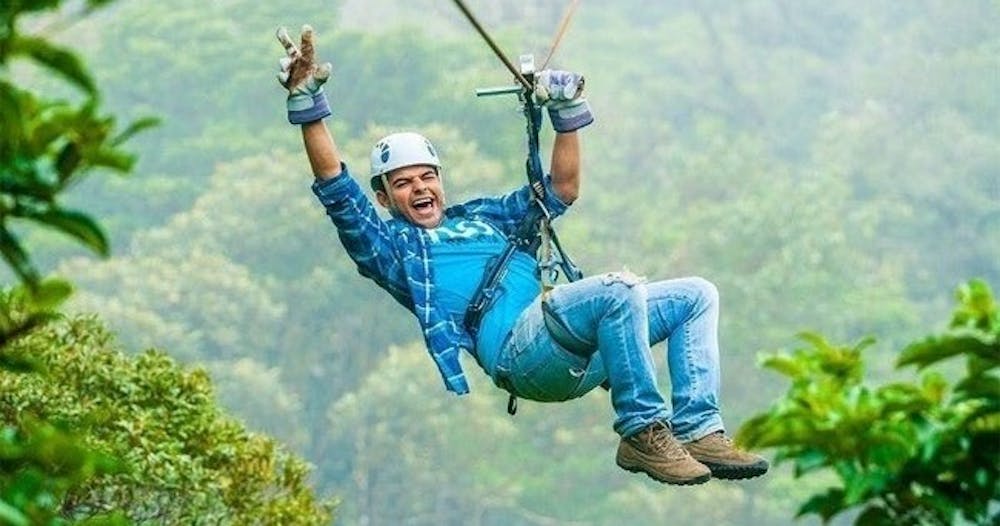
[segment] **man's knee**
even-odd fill
[[[637,275],[630,271],[626,270],[605,273],[601,277],[602,283],[607,286],[621,285],[628,288],[632,288],[645,282],[645,278]]]
[[[644,302],[646,297],[646,291],[641,285],[645,282],[645,278],[639,276],[629,271],[620,271],[618,272],[610,272],[601,276],[601,281],[604,286],[606,296],[609,300],[622,303],[637,302]]]
[[[686,280],[695,292],[699,301],[709,304],[719,304],[719,292],[714,283],[704,278],[697,276],[686,278]]]

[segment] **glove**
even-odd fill
[[[584,79],[582,75],[572,72],[556,70],[544,70],[535,75],[536,84],[535,93],[540,103],[546,106],[554,129],[559,133],[575,131],[590,124],[595,121],[589,105],[582,95],[584,84]]]
[[[296,47],[285,28],[279,28],[275,34],[288,55],[279,61],[280,70],[277,76],[278,80],[289,92],[286,103],[289,123],[302,124],[320,120],[331,115],[327,100],[322,87],[330,76],[332,69],[330,62],[316,66],[313,39],[313,28],[304,24],[301,35],[301,48]]]

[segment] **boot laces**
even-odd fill
[[[728,448],[734,448],[733,440],[720,431],[721,432],[716,432],[709,436],[712,442],[717,442],[720,446]]]
[[[661,453],[668,458],[675,459],[679,459],[688,456],[687,452],[681,444],[673,435],[671,429],[665,423],[659,422],[651,425],[648,430],[644,433],[644,442],[652,449]]]
[[[743,453],[743,451],[737,448],[734,443],[732,438],[728,437],[722,430],[709,435],[703,439],[706,446],[712,450],[716,450],[729,451],[735,453]]]

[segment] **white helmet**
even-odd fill
[[[415,165],[430,165],[440,170],[441,165],[436,151],[428,139],[421,135],[413,132],[403,132],[388,135],[377,142],[372,149],[370,158],[371,166],[371,186],[375,191],[382,190],[381,176],[398,168]]]

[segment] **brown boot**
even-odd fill
[[[637,434],[621,439],[617,453],[616,462],[621,468],[633,472],[641,472],[658,481],[669,484],[686,485],[700,484],[709,481],[711,474],[709,468],[694,459],[673,435],[669,427],[663,422],[655,422]]]
[[[731,439],[725,435],[721,430],[686,444],[682,446],[696,459],[705,465],[711,470],[712,476],[722,479],[744,479],[756,477],[765,474],[769,467],[768,461],[760,456],[749,453],[736,448]]]

